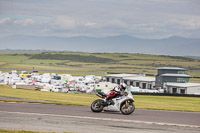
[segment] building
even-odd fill
[[[183,94],[191,94],[200,95],[200,84],[196,83],[173,83],[167,82],[169,83],[165,83],[166,92],[169,93],[178,94],[176,93]]]
[[[189,78],[190,78],[192,77],[186,74],[185,73],[186,69],[182,68],[172,67],[161,67],[163,68],[158,68],[158,72],[156,76],[156,87],[159,88],[164,88],[164,83],[170,82],[179,83],[187,83],[189,82]]]
[[[144,77],[144,75],[132,74],[115,74],[111,75],[106,75],[105,77],[107,82],[118,83],[116,84],[124,83],[129,86],[138,87],[142,89],[150,89],[154,88],[155,84],[155,78],[153,77]]]
[[[158,74],[156,76],[156,87],[162,88],[164,89],[166,93],[179,94],[191,94],[200,95],[200,84],[194,83],[189,83],[189,79],[192,77],[186,74],[185,73],[186,69],[182,68],[172,67],[161,67],[163,68],[158,68]]]
[[[158,71],[156,77],[146,77],[138,74],[119,74],[107,75],[105,76],[107,81],[107,82],[118,83],[116,84],[124,83],[128,85],[129,86],[138,87],[141,89],[152,89],[156,88],[157,89],[162,90],[162,92],[178,94],[191,94],[200,95],[200,84],[194,83],[189,83],[189,79],[192,77],[189,75],[185,74],[186,69],[182,68],[174,67],[162,67],[157,69]]]
[[[144,89],[153,89],[155,86],[155,77],[148,77],[139,76],[135,77],[127,77],[123,78],[123,82],[128,85],[130,86],[137,87]]]
[[[136,77],[141,75],[133,74],[113,74],[111,75],[106,75],[105,77],[107,82],[115,83],[119,84],[123,82],[123,78],[128,77]]]

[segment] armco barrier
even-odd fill
[[[132,92],[133,95],[144,95],[157,96],[175,96],[188,97],[200,97],[200,95],[186,94],[177,94],[163,93],[151,93],[137,92],[139,93],[135,92]]]

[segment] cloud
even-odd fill
[[[19,25],[24,25],[25,26],[35,24],[34,20],[30,19],[24,19],[22,20],[13,20],[13,23]]]
[[[97,27],[97,23],[93,22],[86,22],[84,25],[84,26],[89,27]]]
[[[8,23],[12,25],[25,25],[23,26],[31,25],[35,24],[35,20],[31,17],[27,17],[17,16],[10,16],[6,17],[0,17],[0,24],[8,24]]]
[[[177,27],[188,30],[193,30],[200,29],[200,16],[196,16],[198,17],[189,17],[181,18],[179,19],[175,18],[171,20],[168,21],[170,22],[168,23],[173,24]]]
[[[17,34],[28,35],[35,35],[40,36],[48,31],[50,31],[45,28],[48,27],[50,21],[46,18],[30,16],[21,16],[12,15],[4,17],[3,18],[0,14],[0,30],[1,28],[0,36],[4,36]]]
[[[10,22],[10,18],[0,18],[0,24],[3,24],[8,22],[9,20]]]
[[[52,19],[55,19],[53,21],[53,25],[56,26],[53,28],[57,28],[56,27],[61,29],[71,29],[76,28],[76,27],[78,24],[75,19],[69,17],[63,16],[59,16]]]
[[[60,1],[52,0],[34,0],[2,1],[0,0],[0,25],[1,31],[0,35],[7,34],[13,34],[17,33],[24,34],[34,34],[39,36],[46,35],[54,35],[58,36],[73,35],[102,36],[111,35],[120,35],[124,34],[144,38],[149,38],[153,37],[160,38],[164,36],[175,35],[179,34],[186,37],[192,37],[190,36],[200,37],[199,31],[200,25],[200,9],[198,5],[198,0],[133,0],[118,1],[114,0],[66,0],[58,0]]]
[[[117,19],[112,19],[114,20],[107,21],[105,22],[105,26],[108,27],[108,26],[122,28],[128,28],[129,25],[125,22],[121,20]]]

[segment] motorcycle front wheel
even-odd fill
[[[135,104],[134,106],[133,102],[125,102],[123,103],[122,104],[120,110],[122,114],[127,115],[129,115],[134,112],[135,108]]]
[[[96,100],[91,104],[91,110],[94,112],[101,112],[103,110],[104,106],[102,104],[104,101],[100,99]]]

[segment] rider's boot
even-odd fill
[[[109,101],[109,105],[114,105],[115,104],[113,100],[112,99]]]
[[[111,98],[110,101],[108,95],[104,100],[104,102],[106,106],[110,105],[114,105],[114,102]]]
[[[110,105],[109,104],[109,97],[107,96],[104,100],[105,107],[106,106]]]

